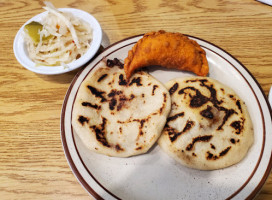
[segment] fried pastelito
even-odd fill
[[[124,69],[126,74],[126,78],[129,79],[136,69],[149,66],[158,65],[163,67],[181,70],[188,71],[192,72],[199,76],[205,76],[209,73],[209,68],[205,52],[196,41],[190,39],[186,36],[180,33],[175,33],[167,32],[160,30],[161,31],[147,33],[138,41],[128,53],[128,55],[124,62]]]

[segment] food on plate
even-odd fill
[[[92,40],[92,30],[89,24],[83,20],[79,18],[68,12],[63,12],[59,11],[49,2],[45,2],[45,7],[43,8],[49,12],[42,18],[40,22],[33,21],[29,23],[24,26],[25,38],[26,45],[29,56],[37,65],[53,66],[62,65],[66,66],[69,63],[79,58],[85,54],[89,48]]]
[[[140,68],[155,65],[159,65],[164,67],[169,68],[188,71],[192,72],[200,76],[205,76],[209,73],[209,68],[205,52],[199,45],[196,41],[190,39],[186,36],[180,33],[173,33],[167,32],[160,30],[162,31],[146,33],[143,38],[138,41],[128,53],[128,55],[124,62],[124,67],[127,79],[129,80],[134,71]]]
[[[40,23],[35,21],[33,21],[28,24],[27,23],[24,27],[24,30],[35,44],[38,44],[40,41],[40,31],[42,31],[43,27],[44,26]],[[43,36],[41,40],[44,41],[46,41],[50,38],[54,36],[52,35],[48,35],[47,37]]]
[[[103,61],[90,72],[81,84],[77,93],[72,113],[72,125],[74,130],[88,148],[92,151],[110,156],[121,157],[127,157],[145,153],[158,139],[164,126],[171,107],[171,101],[169,93],[164,85],[150,75],[142,71],[137,72],[132,76],[130,81],[126,81],[124,70],[119,67],[123,64],[116,59],[105,62]]]
[[[242,160],[246,155],[253,142],[253,126],[245,104],[232,89],[211,78],[203,77],[189,77],[173,79],[165,84],[171,96],[172,106],[167,122],[161,136],[158,141],[159,146],[169,155],[179,162],[187,167],[204,170],[210,170],[228,167]]]

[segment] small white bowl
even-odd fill
[[[37,66],[29,57],[24,40],[24,26],[32,21],[36,21],[40,22],[44,16],[48,14],[48,10],[42,13],[37,15],[26,22],[20,29],[16,35],[14,40],[13,47],[14,52],[15,56],[19,63],[29,70],[39,74],[52,75],[65,73],[76,69],[82,66],[88,62],[96,53],[101,45],[102,37],[102,31],[99,23],[93,16],[86,12],[78,9],[70,8],[61,8],[57,10],[65,12],[69,12],[85,21],[85,22],[89,23],[93,31],[93,39],[91,43],[90,47],[86,53],[78,59],[72,62],[67,64],[69,67],[57,66]]]

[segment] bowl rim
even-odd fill
[[[22,66],[31,71],[39,74],[50,75],[62,74],[76,69],[84,65],[94,57],[96,53],[99,49],[102,41],[102,30],[100,25],[96,18],[89,13],[85,11],[79,9],[73,8],[59,8],[57,9],[63,12],[69,12],[76,16],[80,18],[89,24],[93,30],[93,39],[91,43],[90,47],[84,55],[80,58],[72,62],[67,64],[67,67],[61,66],[46,66],[40,65],[38,66],[29,58],[27,50],[25,46],[24,37],[23,39],[24,32],[23,30],[24,26],[32,21],[41,21],[42,17],[46,16],[48,13],[48,11],[45,11],[33,17],[26,22],[22,26],[17,33],[14,40],[13,47],[14,54],[17,60]]]

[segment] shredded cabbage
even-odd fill
[[[42,30],[39,31],[40,38],[39,43],[35,43],[28,34],[25,34],[25,38],[28,51],[30,58],[38,65],[54,66],[59,65],[63,65],[66,69],[67,64],[79,58],[89,49],[92,38],[92,30],[89,24],[77,17],[67,12],[61,12],[56,9],[50,2],[44,2],[46,6],[42,7],[49,12],[40,22],[43,26]]]

